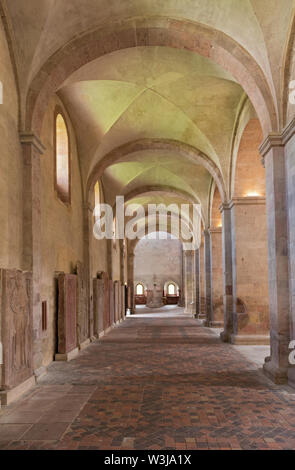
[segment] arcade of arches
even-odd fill
[[[0,338],[3,355],[0,379],[2,406],[0,413],[0,442],[14,440],[1,437],[1,413],[25,393],[40,386],[53,366],[79,368],[79,361],[94,353],[97,343],[106,341],[108,353],[112,354],[112,335],[127,335],[129,324],[141,335],[160,320],[155,311],[165,312],[159,329],[182,322],[181,332],[199,325],[209,341],[215,333],[218,347],[271,346],[262,368],[266,382],[295,388],[295,366],[290,363],[290,343],[295,336],[295,106],[289,99],[289,83],[295,79],[295,4],[293,0],[232,0],[221,2],[217,0],[125,0],[121,1],[93,0],[1,0],[0,5],[0,78],[3,89],[3,101],[0,105],[0,283]],[[134,206],[142,206],[144,211],[138,222],[139,230],[147,235],[147,206],[151,204],[179,207],[183,204],[198,204],[201,209],[201,243],[193,249],[184,249],[184,241],[171,236],[172,221],[177,215],[171,213],[166,228],[156,215],[156,233],[167,233],[166,240],[156,238],[99,240],[93,236],[97,205],[102,202],[115,208],[117,196],[124,196],[124,208],[130,215]],[[176,318],[164,317],[168,311],[176,311]],[[206,358],[201,359],[206,377]],[[201,352],[196,337],[196,355]]]

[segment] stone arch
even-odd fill
[[[164,287],[164,293],[168,294],[167,293],[167,290],[169,286],[170,284],[171,286],[171,284],[175,286],[176,294],[179,293],[180,289],[180,286],[173,280],[169,280],[165,282]]]
[[[179,196],[188,202],[195,204],[197,203],[200,204],[200,200],[196,199],[191,195],[186,192],[179,189],[176,189],[170,186],[165,186],[146,186],[138,188],[125,195],[125,203],[130,202],[134,198],[154,193],[154,192],[167,194],[171,194]],[[201,214],[203,225],[205,222],[205,218],[202,210]]]
[[[96,180],[100,178],[105,170],[110,166],[122,158],[137,152],[147,150],[166,150],[179,154],[182,158],[187,158],[199,165],[202,165],[213,177],[220,191],[224,203],[227,199],[227,195],[224,182],[221,171],[213,161],[203,153],[189,145],[175,140],[165,139],[143,139],[131,142],[130,142],[112,150],[99,162],[95,166],[90,173],[86,187],[86,201],[89,197],[89,195],[93,189]]]
[[[146,221],[141,230],[143,235],[146,236],[151,233],[155,233],[155,230],[151,231],[149,231],[149,226],[147,221]],[[142,239],[143,238],[136,238],[135,240],[131,240],[129,241],[129,245],[133,253],[137,245]],[[167,232],[168,234],[172,235],[171,229],[171,215],[168,215],[168,222],[169,220],[170,224],[167,224],[167,230],[161,230],[161,227],[157,228],[156,232],[163,231]],[[182,244],[184,248],[187,241],[183,239],[180,234],[178,239]],[[147,217],[146,213],[144,217],[145,218],[139,219],[139,221],[143,220],[147,218]],[[187,223],[188,228],[192,229],[189,223]]]
[[[81,37],[75,38],[51,56],[46,62],[31,82],[22,114],[22,126],[24,131],[33,131],[39,136],[44,113],[51,95],[57,91],[71,74],[87,63],[99,57],[117,50],[139,46],[162,46],[190,50],[211,59],[232,74],[248,95],[254,106],[261,122],[265,136],[271,131],[278,130],[278,117],[274,98],[266,78],[261,68],[250,54],[239,44],[229,36],[218,30],[195,22],[159,17],[149,18],[149,26],[144,26],[141,18],[106,26],[97,30],[89,32]]]
[[[295,42],[295,10],[293,7],[293,15],[288,34],[288,38],[285,49],[281,75],[281,84],[282,84],[280,100],[280,121],[282,129],[288,124],[289,110],[289,83],[291,79],[295,78],[291,76],[295,69],[295,56],[294,52]]]

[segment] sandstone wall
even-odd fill
[[[156,282],[161,285],[161,288],[164,288],[164,284],[168,281],[176,282],[179,287],[181,287],[181,254],[182,244],[177,240],[149,240],[143,239],[138,244],[135,250],[134,279],[135,283],[142,282],[146,288],[153,290],[154,276],[156,276]]]
[[[41,140],[47,149],[41,159],[41,221],[42,255],[41,301],[47,301],[48,322],[48,329],[43,334],[42,343],[43,365],[50,363],[53,359],[56,347],[56,272],[62,271],[66,273],[72,273],[76,267],[77,261],[83,262],[83,199],[79,164],[74,132],[69,117],[64,108],[64,112],[67,122],[71,147],[71,205],[67,206],[59,200],[55,191],[54,182],[55,175],[54,168],[54,148],[53,144],[55,123],[54,118],[55,105],[63,106],[58,97],[54,97],[50,102],[43,124]]]
[[[0,79],[3,85],[3,104],[0,104],[0,140],[1,144],[0,153],[0,241],[0,266],[6,268],[21,268],[22,244],[22,176],[23,160],[19,141],[18,126],[18,99],[15,81],[5,34],[1,19],[0,20]]]

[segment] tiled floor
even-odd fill
[[[21,400],[0,413],[0,448],[5,449],[240,449],[295,449],[295,392],[285,387],[274,386],[257,369],[257,364],[250,362],[233,346],[221,343],[217,335],[209,329],[200,326],[199,321],[183,316],[167,315],[165,310],[164,315],[129,318],[102,340],[93,344],[71,363],[52,363],[48,374],[34,390]]]

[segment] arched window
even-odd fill
[[[168,295],[176,295],[176,286],[174,284],[170,283],[168,286]]]
[[[58,196],[63,202],[68,203],[70,202],[70,149],[68,132],[66,124],[62,114],[59,111],[56,115],[55,128],[55,162],[56,176],[55,174],[56,189]]]
[[[141,284],[137,284],[136,289],[136,295],[144,295],[144,286]]]

